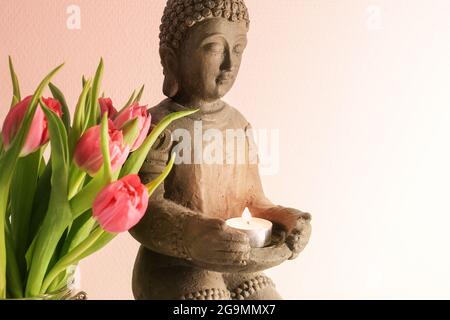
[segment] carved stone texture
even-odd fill
[[[165,77],[163,91],[168,98],[150,110],[154,124],[171,112],[189,109],[200,109],[197,113],[172,123],[159,138],[150,152],[140,172],[141,179],[146,182],[157,177],[165,167],[172,152],[192,142],[191,148],[182,149],[183,162],[174,166],[169,176],[150,198],[147,213],[138,225],[131,230],[132,236],[142,244],[136,259],[133,275],[133,290],[135,299],[281,299],[272,281],[261,272],[286,260],[295,258],[304,248],[308,242],[311,230],[310,215],[295,209],[274,205],[264,194],[258,170],[258,163],[252,160],[253,141],[250,124],[240,112],[221,100],[232,87],[237,77],[247,42],[249,15],[243,0],[169,0],[162,19],[161,32],[160,55]],[[284,234],[280,243],[275,243],[267,248],[251,249],[246,235],[228,228],[225,223],[227,219],[241,216],[245,208],[249,208],[251,215],[273,221],[275,230]],[[209,129],[220,133],[217,139],[225,146],[227,130],[244,132],[244,144],[232,146],[233,158],[228,158],[228,150],[222,154],[223,162],[205,163],[199,155],[195,137],[200,134],[200,155],[210,145],[201,138]],[[175,137],[181,132],[189,135],[194,141],[184,141]],[[243,160],[237,160],[237,152],[244,152]]]
[[[188,28],[192,27],[197,23],[210,18],[223,18],[233,22],[244,21],[248,27],[250,22],[247,8],[243,0],[202,0],[198,1],[192,0],[169,0],[165,9],[161,20],[160,33],[160,45],[165,45],[178,50],[180,44],[184,37]]]

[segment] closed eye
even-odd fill
[[[225,51],[225,47],[222,44],[218,43],[209,43],[205,45],[204,48],[207,52],[215,54],[223,53]]]
[[[240,44],[238,45],[237,45],[233,48],[233,52],[239,55],[243,54],[244,50],[245,50],[245,46]]]

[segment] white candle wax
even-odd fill
[[[250,246],[256,248],[261,248],[266,246],[271,243],[272,224],[270,221],[264,219],[251,217],[250,213],[244,212],[243,217],[234,218],[226,220],[226,224],[230,227],[239,231],[243,232],[248,235],[250,242]]]

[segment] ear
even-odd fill
[[[176,53],[173,49],[163,44],[159,51],[160,53],[161,63],[163,67],[163,73],[165,77],[163,87],[163,94],[170,98],[173,97],[177,94],[179,88],[178,79],[178,62]]]

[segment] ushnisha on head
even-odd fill
[[[247,44],[247,34],[250,22],[247,8],[243,0],[168,0],[160,28],[160,54],[165,76],[164,86],[163,90],[165,95],[184,103],[211,103],[223,97],[231,88],[237,76],[244,50]]]

